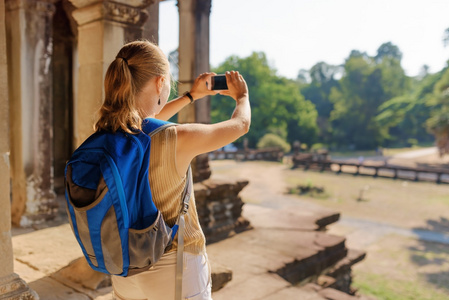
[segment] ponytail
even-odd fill
[[[94,127],[96,131],[104,130],[114,132],[118,130],[122,130],[129,133],[134,133],[138,130],[141,130],[142,119],[136,108],[136,96],[150,79],[156,76],[164,76],[168,74],[169,68],[168,60],[157,46],[147,41],[136,41],[127,44],[120,50],[116,58],[109,66],[106,73],[104,83],[105,95],[105,99],[99,111],[99,118]]]

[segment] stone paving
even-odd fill
[[[312,284],[307,284],[300,287],[295,286],[281,276],[303,276],[308,270],[302,270],[299,263],[297,273],[283,274],[281,270],[286,266],[303,261],[311,266],[320,260],[330,259],[329,263],[333,264],[345,255],[344,238],[316,230],[320,228],[318,221],[327,218],[332,222],[337,218],[334,213],[323,209],[320,216],[318,211],[311,213],[262,207],[248,204],[244,208],[244,213],[253,225],[254,229],[241,233],[220,242],[208,245],[207,249],[212,265],[214,280],[214,288],[223,287],[212,294],[215,300],[226,299],[356,299],[333,289],[328,289]],[[101,300],[112,299],[111,288],[103,275],[95,277],[88,267],[80,263],[81,252],[68,224],[62,225],[16,235],[13,239],[15,262],[15,270],[44,300],[75,299],[94,299]],[[81,283],[76,283],[76,278],[69,278],[60,271],[75,261],[77,265],[75,269],[83,274],[91,274]],[[341,253],[340,257],[334,257],[328,253]],[[311,264],[311,258],[318,260]]]
[[[213,300],[228,299],[360,299],[333,289],[336,283],[328,274],[338,277],[342,270],[346,272],[351,266],[364,258],[364,253],[346,248],[344,237],[326,233],[326,228],[339,220],[341,214],[319,206],[299,201],[295,198],[271,187],[259,188],[263,184],[262,179],[253,178],[243,192],[245,199],[258,199],[259,203],[246,203],[243,207],[243,216],[250,222],[253,229],[237,234],[227,239],[208,245],[207,250],[212,267],[213,289]],[[62,197],[59,221],[42,224],[36,230],[14,228],[13,233],[13,243],[15,270],[44,300],[80,299],[111,300],[112,296],[109,277],[93,272],[82,257],[81,251],[65,219],[65,209]]]

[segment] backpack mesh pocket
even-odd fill
[[[71,173],[71,166],[68,167],[67,174],[67,192],[68,200],[71,205],[67,208],[74,213],[68,213],[70,223],[73,231],[77,235],[90,263],[94,266],[101,269],[105,269],[111,274],[121,274],[123,271],[123,257],[120,233],[119,231],[115,209],[108,194],[109,190],[102,176],[100,178],[96,190],[91,187],[80,186],[72,180]],[[99,231],[92,231],[88,228],[99,228]]]
[[[171,238],[172,230],[165,222],[162,215],[159,211],[155,222],[150,226],[144,229],[139,230],[133,229],[129,229],[129,246],[130,268],[139,269],[149,267],[157,262],[164,253],[166,248],[171,244]]]

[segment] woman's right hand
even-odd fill
[[[249,93],[248,90],[247,84],[242,75],[240,75],[238,71],[227,71],[225,74],[227,82],[228,88],[228,90],[224,90],[219,92],[219,94],[223,95],[227,95],[231,97],[235,100],[238,101],[243,98],[247,98]]]
[[[185,173],[192,159],[199,154],[206,153],[220,148],[234,141],[248,132],[251,121],[251,112],[248,88],[246,83],[242,76],[237,71],[231,71],[225,73],[228,87],[228,90],[220,90],[219,94],[231,96],[236,102],[234,112],[229,120],[224,121],[213,124],[205,124],[193,123],[181,124],[177,126],[177,143],[176,162],[180,177]]]
[[[210,72],[205,72],[207,73],[203,73],[196,78],[190,91],[191,96],[193,97],[195,101],[209,95],[214,95],[218,93],[218,91],[210,90],[207,87],[207,82],[209,82],[211,77],[216,75],[216,73]]]

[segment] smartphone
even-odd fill
[[[211,77],[211,90],[228,90],[227,82],[226,80],[226,76],[224,75],[217,75]]]

